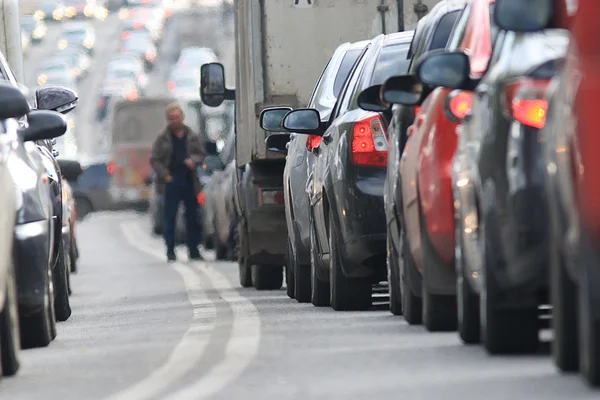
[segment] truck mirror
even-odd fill
[[[225,77],[223,64],[217,63],[209,63],[201,65],[201,82],[200,93],[203,103],[210,107],[219,107],[225,99],[227,91],[225,85]]]
[[[536,32],[547,28],[552,20],[554,13],[554,0],[498,0],[495,6],[494,19],[499,28],[503,30],[523,33],[532,32]]]
[[[35,98],[38,110],[56,111],[62,114],[66,114],[75,109],[78,103],[78,96],[74,91],[65,87],[55,86],[49,86],[37,89],[35,93]]]
[[[286,132],[282,125],[283,119],[293,109],[290,107],[274,107],[262,110],[260,114],[260,125],[262,129],[268,132]]]
[[[380,96],[381,85],[375,85],[365,89],[359,94],[357,102],[360,108],[367,111],[372,111],[376,112],[385,111],[390,109],[390,105],[383,101]]]

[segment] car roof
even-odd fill
[[[412,30],[410,31],[406,31],[393,33],[386,35],[383,45],[385,46],[387,45],[403,43],[410,43],[416,31]]]

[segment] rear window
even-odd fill
[[[358,49],[354,50],[349,50],[343,58],[335,78],[333,89],[334,95],[337,98],[339,95],[344,83],[347,78],[350,71],[352,67],[361,53],[363,49]]]
[[[442,17],[437,27],[433,37],[432,43],[429,50],[442,49],[446,47],[448,41],[453,27],[459,15],[460,10],[458,10],[453,12],[449,13]]]
[[[383,84],[390,76],[403,75],[407,73],[410,61],[407,57],[409,49],[409,45],[405,43],[396,44],[387,46],[382,49],[376,62],[375,67],[371,81],[371,85],[376,85]]]

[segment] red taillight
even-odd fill
[[[174,90],[176,86],[175,82],[171,80],[167,84],[168,90],[172,91],[173,90]]]
[[[470,113],[472,106],[473,96],[472,92],[462,91],[458,90],[450,93],[448,96],[446,103],[446,109],[449,115],[451,120],[459,121],[463,119]]]
[[[140,22],[137,22],[132,25],[134,29],[141,29],[144,25],[144,24]]]
[[[197,197],[197,201],[200,206],[202,206],[204,205],[205,197],[204,199],[204,194],[202,191],[198,193]]]
[[[375,113],[369,113],[367,116],[355,122],[352,130],[351,151],[351,161],[356,165],[374,167],[387,167],[387,155],[388,151],[387,138],[381,117]]]
[[[113,162],[108,162],[106,166],[107,172],[108,174],[112,176],[115,170],[115,166]]]
[[[314,135],[310,135],[307,140],[306,143],[306,147],[309,152],[310,152],[320,144],[321,138],[320,136]]]
[[[422,106],[415,106],[413,109],[415,118],[419,113],[421,108],[421,107]]]
[[[97,101],[97,107],[103,107],[105,103],[103,98],[98,98]]]
[[[284,205],[284,196],[283,191],[277,190],[259,189],[258,192],[259,197],[258,201],[260,206],[267,205]]]
[[[546,114],[548,106],[545,99],[545,94],[549,81],[547,80],[538,80],[526,78],[520,79],[505,86],[505,112],[515,120],[524,125],[539,129],[545,127],[546,118]]]
[[[129,31],[123,31],[121,34],[121,39],[123,40],[129,38],[131,36],[131,32]]]

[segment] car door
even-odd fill
[[[0,121],[0,193],[3,193],[0,197],[0,229],[0,301],[2,301],[5,297],[4,291],[8,268],[11,261],[14,227],[16,219],[16,191],[10,171],[7,165],[7,161],[13,152],[13,148],[18,139],[16,132],[17,124],[13,121],[11,131],[8,121]]]

